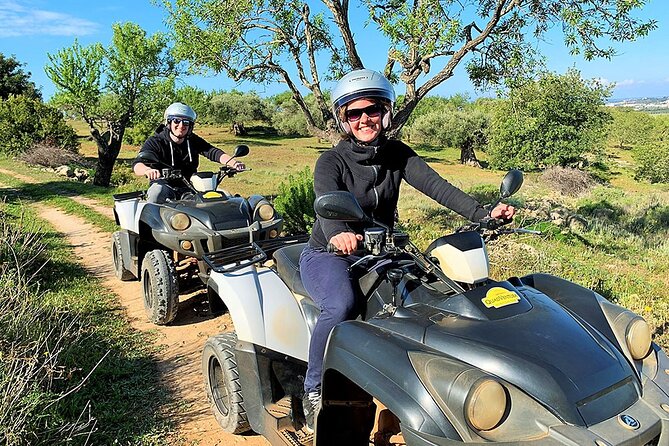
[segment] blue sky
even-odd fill
[[[83,45],[99,42],[108,46],[111,36],[111,24],[118,22],[133,21],[151,33],[165,30],[163,10],[152,4],[150,0],[116,0],[112,2],[89,0],[0,0],[0,52],[7,56],[13,55],[25,65],[24,69],[32,73],[32,79],[42,90],[46,99],[54,93],[54,87],[44,73],[48,53],[55,54],[59,49],[71,46],[75,38]],[[669,96],[669,58],[666,51],[669,46],[669,10],[665,0],[649,0],[642,14],[643,17],[654,17],[658,22],[658,28],[644,39],[615,46],[620,54],[611,60],[599,60],[587,62],[580,58],[570,56],[563,46],[560,33],[554,32],[539,46],[548,59],[548,68],[561,73],[573,66],[580,70],[584,78],[600,78],[617,84],[612,98],[625,98]],[[262,95],[271,95],[285,90],[283,85],[264,86],[249,84],[238,85],[223,75],[208,78],[198,77],[185,78],[184,82],[208,90],[238,88],[244,90],[256,90]],[[437,88],[434,93],[446,96],[464,92],[473,97],[483,94],[474,90],[466,78],[466,74],[462,66],[456,70],[456,75]],[[378,39],[371,39],[368,44],[358,37],[358,49],[367,68],[382,70],[386,55],[378,49]],[[360,19],[354,27],[357,37],[366,32],[362,27],[363,9],[356,8],[357,2],[352,2],[352,21]]]

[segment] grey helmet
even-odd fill
[[[166,109],[164,113],[164,118],[166,122],[170,119],[174,117],[190,120],[194,123],[196,121],[197,115],[193,109],[189,106],[185,104],[179,102],[175,102]]]
[[[350,72],[341,78],[332,91],[333,112],[339,125],[345,133],[350,134],[350,125],[341,119],[340,113],[340,109],[347,104],[357,99],[364,98],[371,98],[380,99],[389,104],[388,105],[382,119],[382,126],[384,130],[390,127],[392,115],[392,109],[395,99],[395,92],[391,83],[380,73],[376,71],[367,69],[358,69]]]

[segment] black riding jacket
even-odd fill
[[[344,140],[320,156],[316,164],[314,174],[314,189],[317,197],[327,192],[336,191],[349,191],[354,195],[367,215],[392,228],[399,195],[400,183],[404,179],[412,186],[441,204],[451,209],[471,221],[479,220],[487,215],[487,211],[473,198],[445,180],[409,147],[400,141],[382,139],[373,145],[362,145],[350,140]],[[348,231],[360,234],[364,232],[365,225],[360,223],[348,223],[317,218],[309,241],[310,246],[322,249],[335,234]]]
[[[181,170],[183,176],[188,179],[196,172],[199,164],[199,155],[202,155],[215,162],[219,162],[220,156],[225,152],[215,147],[202,138],[192,133],[180,144],[173,142],[170,137],[170,131],[168,127],[162,124],[156,130],[155,134],[148,138],[142,146],[139,152],[151,152],[165,165],[161,166],[152,166],[158,169],[166,167],[170,167]],[[142,160],[138,157],[133,161],[133,166]]]

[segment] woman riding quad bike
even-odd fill
[[[262,256],[235,262],[227,260],[224,250],[204,256],[213,269],[207,287],[225,303],[236,330],[210,338],[203,349],[202,364],[207,391],[218,423],[228,432],[241,433],[252,430],[265,436],[273,445],[368,445],[378,403],[394,428],[381,434],[401,434],[407,446],[503,444],[521,446],[591,445],[640,446],[669,444],[669,358],[651,339],[650,327],[641,317],[576,284],[545,273],[498,280],[488,278],[488,259],[482,234],[502,235],[526,230],[508,229],[504,221],[485,216],[461,231],[438,238],[422,253],[407,237],[365,214],[349,192],[322,193],[315,204],[318,216],[335,221],[373,224],[366,229],[359,260],[352,267],[365,300],[359,319],[338,323],[328,338],[323,365],[321,405],[314,418],[314,432],[306,431],[301,401],[310,340],[319,309],[304,290],[297,263],[303,244],[267,249],[266,256],[273,252],[274,264],[262,264]],[[501,198],[507,197],[519,188],[522,174],[513,170],[501,184]]]

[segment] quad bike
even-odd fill
[[[251,241],[277,238],[282,228],[283,220],[266,199],[258,194],[245,198],[216,189],[224,178],[233,176],[240,171],[228,166],[222,166],[218,172],[196,172],[188,181],[182,176],[180,171],[166,167],[161,170],[161,176],[174,184],[182,185],[186,193],[179,199],[160,204],[147,202],[143,191],[114,195],[114,213],[116,221],[121,229],[113,234],[111,248],[116,277],[122,281],[141,279],[144,304],[149,321],[161,325],[171,323],[177,315],[179,294],[203,288],[209,277],[210,269],[203,259],[205,254],[236,245],[247,244]],[[140,153],[143,162],[149,166],[164,167],[153,155]],[[246,145],[239,145],[235,149],[233,158],[244,156],[250,151]],[[211,307],[215,313],[219,308]]]
[[[319,312],[301,284],[297,263],[302,244],[293,243],[283,247],[248,244],[244,255],[229,255],[226,250],[204,255],[212,270],[207,286],[224,301],[233,320],[235,332],[219,334],[205,342],[201,365],[215,417],[227,432],[240,433],[251,430],[263,435],[274,445],[368,445],[378,402],[394,427],[382,435],[401,434],[406,445],[458,445],[462,444],[635,446],[669,445],[669,358],[651,339],[650,328],[643,318],[574,283],[544,273],[498,281],[490,279],[483,235],[519,232],[490,217],[434,241],[423,254],[404,233],[394,232],[378,223],[364,233],[364,255],[354,267],[367,305],[359,319],[338,324],[329,336],[323,367],[321,408],[315,417],[314,434],[307,434],[300,407],[311,330]],[[371,222],[349,192],[335,192],[318,197],[315,207],[319,216],[330,219]],[[521,186],[522,173],[511,170],[502,183],[500,197],[507,198]],[[272,251],[274,260],[272,267],[261,262]],[[384,444],[375,434],[375,444]]]

